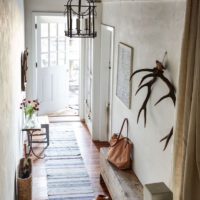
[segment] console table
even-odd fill
[[[41,116],[37,117],[37,122],[38,122],[35,127],[26,127],[22,129],[23,132],[24,130],[27,134],[28,145],[29,149],[28,155],[29,157],[31,153],[36,157],[39,159],[43,159],[45,157],[43,156],[38,155],[34,152],[33,145],[35,143],[45,143],[46,145],[44,149],[46,149],[49,145],[49,123],[48,116]],[[35,139],[33,138],[37,136],[38,137],[42,136],[40,137],[45,136],[41,139]]]

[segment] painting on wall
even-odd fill
[[[133,48],[123,43],[119,43],[118,50],[118,59],[117,78],[117,83],[116,94],[119,99],[130,109],[131,107],[131,97],[132,85],[130,81],[130,77],[132,73],[133,69]]]
[[[26,50],[21,54],[21,91],[25,91],[26,84],[27,80],[27,72],[28,68],[27,64],[28,60],[27,62],[28,56],[28,48],[24,49]]]

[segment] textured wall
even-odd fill
[[[134,76],[132,92],[132,106],[130,110],[117,98],[116,93],[117,62],[118,46],[119,41],[134,47],[133,70],[141,68],[151,68],[155,66],[155,59],[162,60],[165,51],[168,51],[167,59],[168,67],[165,73],[178,89],[178,79],[181,45],[182,35],[184,24],[185,1],[165,0],[121,1],[117,0],[115,1],[105,0],[103,3],[103,18],[102,22],[115,27],[115,48],[114,73],[113,116],[113,133],[119,130],[119,125],[124,117],[128,117],[130,122],[130,137],[134,143],[134,168],[136,173],[143,184],[153,182],[158,182],[163,181],[170,186],[171,175],[173,156],[173,139],[171,140],[167,149],[165,152],[162,151],[164,144],[158,141],[170,131],[171,127],[174,123],[175,109],[170,99],[165,100],[155,107],[154,104],[160,97],[168,92],[167,87],[162,82],[158,81],[153,89],[153,95],[148,104],[147,109],[147,125],[144,129],[143,112],[141,115],[139,124],[137,124],[137,115],[147,92],[144,88],[136,97],[135,93],[142,76],[141,74]]]
[[[24,11],[23,0],[0,0],[0,67],[0,200],[10,200],[14,199],[15,170],[18,162],[19,152],[19,140],[20,118],[19,105],[20,99],[22,95],[20,89],[21,89],[20,72],[20,61],[21,53],[24,48]]]

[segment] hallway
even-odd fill
[[[93,142],[87,128],[84,123],[78,122],[65,122],[64,124],[72,126],[75,133],[78,144],[79,147],[81,152],[81,156],[83,157],[84,163],[90,178],[90,181],[94,190],[95,194],[95,196],[99,194],[107,194],[107,190],[106,190],[105,186],[100,185],[99,178],[99,172],[100,168],[99,163],[99,148],[103,146],[107,146],[107,144],[105,143]],[[39,160],[33,157],[33,200],[43,200],[48,199],[47,190],[47,176],[45,166],[45,159],[41,159]],[[51,122],[51,117],[50,120]],[[50,136],[51,138],[51,133]]]
[[[102,179],[105,183],[113,200],[121,200],[128,195],[130,200],[137,193],[133,188],[143,187],[143,200],[149,200],[148,194],[156,194],[149,190],[149,186],[164,183],[164,187],[175,200],[199,200],[200,194],[200,102],[200,0],[62,0],[0,0],[0,90],[1,94],[0,99],[0,200],[11,200],[22,199],[23,192],[28,195],[27,200],[31,200],[31,194],[34,200],[60,199],[92,200],[97,194],[107,194],[106,188],[100,184],[100,168]],[[114,160],[116,171],[108,159],[107,150],[100,150],[100,146],[107,146],[113,135],[120,132],[121,125],[126,118],[128,122],[128,128],[122,131],[123,138],[115,143],[113,153],[119,153]],[[45,152],[46,157],[42,160],[31,155],[33,166],[29,161],[30,152],[40,153],[44,144],[49,145]],[[121,150],[117,145],[119,141],[133,142],[129,151]],[[123,166],[125,157],[129,165],[122,168],[130,167],[130,171],[123,171],[116,161],[118,157]],[[48,122],[40,123],[37,116],[48,116],[52,114]],[[45,137],[43,141],[31,140],[35,131],[34,137]],[[61,131],[57,130],[60,123],[65,128]],[[78,13],[72,15],[73,6]],[[137,200],[141,200],[140,195]]]

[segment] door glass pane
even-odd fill
[[[77,38],[73,39],[75,38],[70,38],[69,45],[71,50],[78,50],[79,44],[79,40],[75,39]]]
[[[65,38],[60,38],[58,42],[58,51],[65,51]]]
[[[65,24],[63,23],[59,23],[58,26],[58,36],[59,36],[63,37],[64,35],[65,28]]]
[[[51,23],[50,26],[50,36],[52,37],[56,37],[57,35],[57,24],[55,23]]]
[[[41,52],[42,52],[45,53],[43,52],[48,52],[48,38],[41,38]]]
[[[79,60],[70,60],[69,63],[69,78],[70,86],[73,87],[75,86],[73,85],[78,85],[79,83]]]
[[[50,52],[50,65],[57,65],[57,53],[56,52],[52,52],[51,54]]]
[[[41,54],[41,68],[45,68],[48,67],[48,54]]]
[[[57,51],[57,39],[55,38],[50,38],[50,51],[52,52],[53,51]]]
[[[62,65],[66,63],[65,60],[65,53],[63,52],[58,52],[58,64],[61,65]]]
[[[48,23],[41,23],[41,37],[48,37]]]

